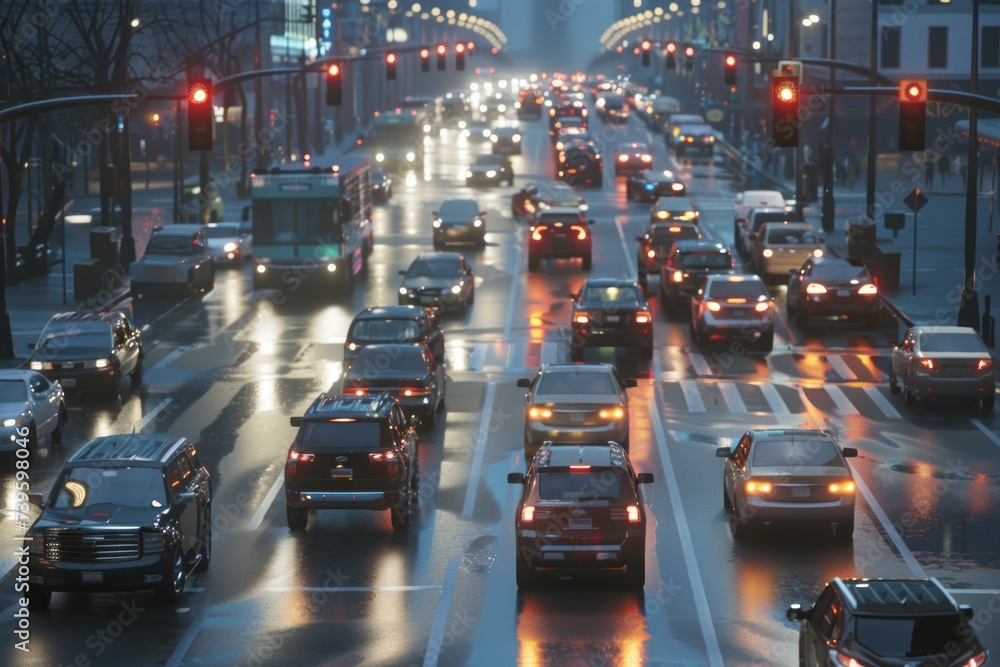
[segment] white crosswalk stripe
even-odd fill
[[[689,380],[682,380],[678,383],[684,395],[688,408],[690,412],[705,412],[706,409],[699,390],[697,382]]]
[[[862,388],[869,397],[886,417],[890,419],[902,419],[902,415],[895,409],[887,397],[883,394],[875,386],[866,386]]]
[[[857,409],[844,393],[840,387],[836,385],[823,385],[824,389],[833,401],[840,413],[846,415],[859,415],[860,413]]]
[[[836,373],[844,380],[858,380],[857,376],[848,366],[842,357],[838,355],[831,355],[827,357],[827,361]]]
[[[718,386],[730,411],[734,413],[748,413],[747,408],[735,384],[731,382],[719,382]]]
[[[783,415],[790,414],[790,410],[782,399],[776,387],[771,383],[766,383],[758,386],[774,414]]]
[[[858,359],[872,375],[872,380],[875,382],[883,382],[887,376],[875,365],[874,361],[870,355],[857,354],[856,356]]]
[[[692,366],[698,375],[709,375],[713,374],[710,366],[704,356],[701,352],[692,351],[687,352]]]

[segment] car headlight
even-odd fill
[[[815,249],[813,252],[813,256],[819,258],[817,257],[821,257],[824,255],[824,251],[821,249]]]
[[[485,137],[489,137],[489,136],[491,133],[489,129],[483,129],[482,132],[482,136]]]
[[[473,174],[471,170],[467,170],[466,173],[466,177],[468,178],[470,178],[474,175]]]
[[[516,143],[521,141],[521,135],[519,134],[514,134],[512,138],[512,141]]]
[[[97,359],[94,363],[96,368],[102,369],[110,366],[110,361],[107,359],[101,358],[103,359]]]
[[[461,285],[456,284],[451,288],[451,292],[456,295],[460,293],[461,291]]]
[[[490,137],[490,141],[494,143],[495,143],[498,141],[499,137],[495,134],[491,134]]]
[[[407,161],[412,162],[414,161],[416,157],[415,153],[411,151],[411,152],[406,153],[406,157]]]
[[[400,295],[404,295],[408,294],[408,292],[407,288],[401,286],[399,289],[399,293]]]
[[[462,129],[464,130],[467,126],[467,125],[466,121],[462,120],[461,119],[458,123],[458,128]]]
[[[441,227],[443,222],[439,219],[435,219],[432,223],[433,227],[436,229]]]
[[[43,369],[43,362],[39,361],[31,361],[29,364],[29,369],[39,371]]]
[[[235,252],[238,248],[238,244],[233,242],[229,242],[224,245],[224,252],[229,253]]]
[[[762,251],[762,256],[766,258],[769,258],[773,256],[773,250],[769,248],[767,248]]]
[[[496,170],[490,170],[486,172],[486,176],[489,178],[494,178],[497,174]]]
[[[266,269],[265,265],[263,264],[258,264],[256,267],[256,271],[261,274],[265,273]]]
[[[375,157],[376,161],[380,163],[384,161],[385,157],[384,153],[379,152],[381,153],[377,153]]]
[[[423,127],[423,131],[426,133],[430,133],[432,128],[430,124],[425,124]]]
[[[200,194],[201,190],[200,186],[195,186],[190,190],[190,194],[195,196]]]
[[[13,419],[12,417],[8,419],[4,419],[2,423],[4,427],[12,427],[17,425],[21,423],[21,418]]]
[[[482,226],[483,222],[481,219],[477,218],[478,219],[475,219],[473,223],[474,227],[478,227],[477,228]]]
[[[327,271],[332,273],[336,271],[337,267],[336,268],[336,264],[330,263],[326,266]]]

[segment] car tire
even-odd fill
[[[645,585],[645,547],[643,547],[635,557],[626,564],[625,573],[625,582],[627,587],[641,589]]]
[[[901,390],[890,360],[890,364],[889,381],[888,379],[890,393],[895,394],[899,394]]]
[[[49,606],[51,602],[52,590],[36,585],[31,585],[27,593],[28,603],[28,608],[32,611],[45,611]]]
[[[408,528],[410,524],[411,512],[411,507],[408,490],[406,503],[390,508],[391,525],[394,530],[402,530]]]
[[[437,410],[435,406],[435,409],[429,412],[422,421],[422,423],[426,428],[431,429],[435,427],[437,420]]]
[[[773,331],[769,334],[761,337],[758,342],[758,350],[763,353],[768,353],[772,352],[773,348]]]
[[[143,380],[143,357],[144,356],[140,355],[136,363],[136,365],[131,372],[130,375],[133,385],[141,384]]]
[[[647,345],[640,346],[639,350],[640,352],[640,357],[643,359],[651,359],[653,356],[653,352],[654,348],[651,342]]]
[[[592,255],[588,254],[582,258],[582,267],[584,271],[590,271],[592,267]]]
[[[205,524],[204,529],[203,542],[199,552],[201,558],[196,569],[199,573],[208,571],[211,563],[212,549],[212,534],[211,503],[205,507]]]
[[[983,397],[982,400],[982,409],[984,413],[992,413],[995,406],[996,395],[995,390],[991,387]]]
[[[797,327],[803,331],[806,331],[809,327],[808,315],[803,308],[799,307],[794,310],[794,321]]]
[[[534,254],[530,253],[528,255],[528,267],[529,273],[540,270],[541,258]]]
[[[730,512],[729,519],[729,524],[732,537],[736,540],[744,540],[749,534],[751,526],[749,521],[739,516],[735,508]]]
[[[51,442],[54,446],[58,446],[62,441],[65,429],[65,425],[67,421],[67,414],[64,407],[60,405],[56,426],[53,430],[51,436]]]
[[[912,393],[908,385],[908,381],[904,379],[902,387],[903,401],[904,404],[910,406],[914,406],[916,402],[915,396]]]
[[[847,520],[838,522],[835,526],[835,537],[838,542],[843,543],[849,543],[853,541],[853,535],[855,522],[853,517]]]
[[[520,553],[516,553],[516,583],[519,588],[529,588],[535,586],[537,579],[537,575],[534,566],[526,562]]]
[[[727,516],[733,511],[732,505],[729,501],[726,491],[725,487],[723,487],[722,494],[722,499],[723,509]]]
[[[182,551],[179,546],[174,549],[171,568],[166,581],[161,586],[156,589],[156,593],[157,597],[162,604],[173,605],[178,602],[184,590],[186,579],[185,565]]]
[[[306,529],[308,521],[308,511],[305,509],[286,506],[286,517],[288,526],[291,531],[303,531]]]
[[[469,306],[473,305],[475,301],[475,288],[473,287],[466,302],[466,305]]]

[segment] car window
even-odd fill
[[[965,651],[970,644],[969,639],[971,633],[963,632],[964,626],[961,617],[957,614],[935,616],[920,616],[909,618],[893,618],[860,616],[855,619],[855,640],[878,656],[918,658],[959,647],[955,652],[956,655]]]
[[[479,213],[478,203],[474,200],[455,199],[444,201],[438,209],[440,218],[469,219],[477,217]]]
[[[191,255],[198,247],[198,242],[190,237],[171,234],[154,234],[149,241],[146,251],[146,255]]]
[[[614,395],[618,393],[614,380],[610,374],[591,372],[578,372],[564,371],[566,372],[543,373],[540,377],[535,388],[535,396],[559,394],[604,395]]]
[[[106,355],[113,345],[110,330],[103,332],[60,333],[51,335],[43,341],[38,352],[43,356],[56,356],[62,351],[67,349],[76,352],[92,350],[96,354]]]
[[[414,261],[407,270],[405,278],[416,278],[420,277],[441,278],[446,278],[456,276],[458,272],[458,266],[455,260],[448,258],[446,259],[419,259]]]
[[[849,265],[833,264],[821,264],[814,267],[811,275],[822,280],[835,280],[842,281],[855,279],[862,280],[868,280],[867,272],[861,267],[857,267]]]
[[[166,490],[163,476],[159,468],[137,466],[133,467],[98,468],[94,467],[76,467],[64,470],[54,488],[51,508],[58,510],[83,510],[90,516],[90,510],[100,505],[147,508],[160,508],[166,505]]]
[[[393,342],[410,343],[420,339],[420,329],[416,321],[410,320],[402,320],[387,319],[383,320],[358,320],[354,322],[348,334],[348,340],[363,343],[388,343]]]
[[[376,377],[388,370],[395,372],[427,372],[427,367],[424,356],[424,349],[421,345],[384,345],[362,348],[346,374],[352,377]]]
[[[582,295],[582,301],[616,302],[634,302],[640,300],[639,292],[634,286],[588,286]]]
[[[828,604],[819,609],[818,628],[821,635],[826,639],[830,641],[836,641],[842,626],[843,616],[844,612],[842,602],[838,594],[834,592],[830,599]]]
[[[833,442],[823,439],[770,439],[760,440],[754,445],[752,462],[756,466],[842,466],[840,453],[837,447]]]
[[[0,403],[21,403],[28,401],[28,393],[24,382],[20,380],[0,380]]]
[[[791,228],[783,226],[776,226],[768,229],[767,239],[767,243],[772,244],[795,245],[808,244],[812,244],[816,243],[816,238],[812,231],[800,228]]]
[[[29,385],[31,391],[36,394],[43,393],[51,388],[51,384],[47,378],[39,374],[30,376]],[[4,402],[1,399],[0,402]]]
[[[695,269],[730,268],[732,265],[732,260],[728,252],[697,252],[695,253],[680,253],[678,259],[680,268]]]
[[[651,232],[652,242],[658,244],[663,244],[679,240],[695,239],[700,238],[700,233],[694,226],[688,225],[659,225],[652,228]]]
[[[712,298],[718,299],[735,298],[743,297],[752,300],[761,300],[761,296],[766,299],[768,295],[762,282],[756,281],[727,281],[719,280],[710,282],[706,294]]]
[[[945,333],[921,333],[919,339],[919,344],[921,352],[986,352],[985,347],[978,335],[974,333],[958,333],[949,332]]]
[[[334,450],[350,451],[357,449],[375,448],[388,439],[387,424],[373,420],[356,420],[332,423],[325,421],[320,422],[308,421],[303,423],[298,446],[309,451]]]
[[[622,496],[622,472],[609,469],[582,472],[572,471],[542,471],[538,473],[538,495],[541,500],[581,500],[618,499]]]
[[[557,223],[561,223],[568,226],[575,224],[580,224],[581,220],[579,216],[566,216],[551,214],[546,214],[539,217],[539,222],[548,225],[553,225]]]

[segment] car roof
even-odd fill
[[[442,201],[442,205],[449,202],[454,203],[470,203],[478,206],[477,198],[472,197],[455,197],[451,198],[448,198]]]
[[[446,260],[457,262],[461,260],[463,256],[459,253],[453,252],[424,252],[412,261],[415,262],[421,260],[433,261]]]
[[[396,399],[387,393],[375,394],[368,394],[360,396],[345,394],[324,393],[319,395],[303,416],[303,420],[322,420],[341,417],[352,418],[384,418],[396,403]]]
[[[718,242],[702,239],[687,239],[683,240],[679,240],[674,243],[674,252],[689,252],[693,253],[718,252],[729,252],[729,248],[725,244]]]
[[[570,207],[564,206],[551,206],[539,211],[536,215],[536,219],[540,219],[542,216],[549,215],[555,215],[564,216],[569,215],[579,217],[583,217],[579,206],[574,206]]]
[[[46,326],[46,328],[53,324],[105,324],[111,326],[116,319],[125,317],[125,315],[119,311],[103,311],[101,312],[69,312],[56,314],[52,316]]]
[[[552,372],[595,372],[606,373],[613,370],[613,366],[609,363],[586,363],[560,362],[541,365],[539,372],[549,373]]]
[[[627,278],[617,277],[598,277],[585,279],[584,286],[591,287],[617,287],[630,286],[638,288],[639,286],[635,280]]]
[[[588,445],[546,443],[540,449],[535,459],[535,465],[536,469],[551,467],[568,467],[572,465],[587,465],[595,467],[612,467],[624,469],[627,456],[624,449],[618,443],[610,442],[603,444],[586,444]]]
[[[400,306],[388,306],[370,307],[360,312],[355,316],[354,320],[385,319],[410,319],[415,320],[429,318],[427,311],[422,307],[411,305],[402,305]]]
[[[844,603],[858,614],[900,616],[953,614],[958,612],[958,604],[936,578],[924,579],[847,579],[835,578],[831,583],[840,592]]]
[[[156,234],[162,234],[184,236],[189,236],[199,231],[207,230],[206,226],[201,224],[185,223],[172,224],[174,223],[157,228],[154,231]]]
[[[681,196],[670,196],[666,197],[662,196],[658,197],[654,205],[657,208],[663,206],[671,208],[679,208],[681,203],[688,204],[691,205],[684,208],[694,208],[694,203],[690,196],[683,195]]]
[[[826,431],[819,429],[759,429],[751,431],[755,440],[765,440],[769,439],[778,440],[786,440],[790,438],[820,438],[826,440],[832,440],[831,435]]]
[[[937,325],[926,325],[924,326],[918,326],[914,327],[914,332],[922,334],[940,334],[944,333],[961,334],[969,334],[980,335],[974,329],[970,327]]]
[[[104,461],[166,462],[180,449],[186,446],[189,442],[185,437],[138,433],[111,435],[95,438],[82,447],[70,457],[69,462],[76,463],[84,463]]]
[[[755,274],[709,274],[706,279],[707,283],[719,281],[718,282],[755,282],[764,283],[761,277]]]

